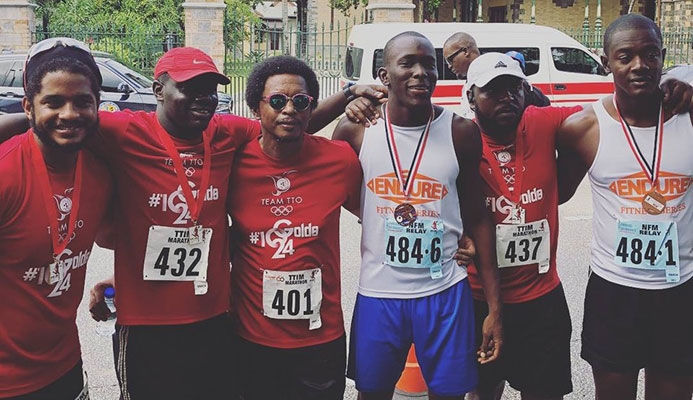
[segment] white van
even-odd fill
[[[387,41],[397,34],[406,31],[416,31],[427,37],[436,49],[438,72],[438,83],[433,95],[433,103],[459,109],[462,88],[465,81],[457,79],[444,62],[442,47],[448,37],[457,32],[465,32],[474,37],[482,53],[493,51],[504,53],[511,50],[521,52],[525,57],[528,80],[550,98],[553,104],[566,106],[591,102],[613,92],[613,77],[607,74],[598,57],[581,44],[567,35],[553,28],[535,25],[502,23],[378,23],[353,26],[350,34],[341,79],[343,85],[350,82],[363,83],[380,83],[376,72],[382,64],[383,48]]]

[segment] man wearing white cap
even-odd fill
[[[486,53],[472,62],[468,72],[467,96],[481,131],[483,155],[480,167],[486,204],[496,223],[496,255],[500,270],[501,296],[504,306],[503,323],[507,333],[504,352],[497,362],[480,365],[480,381],[476,394],[479,399],[494,399],[502,393],[505,380],[522,393],[523,399],[558,399],[572,391],[570,355],[571,321],[564,293],[556,269],[556,253],[558,233],[558,199],[555,148],[555,133],[564,119],[581,108],[525,106],[524,86],[525,76],[518,62],[508,55],[497,53]],[[473,293],[477,321],[483,321],[488,311],[475,265],[470,265],[468,271]]]

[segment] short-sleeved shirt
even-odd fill
[[[501,182],[509,182],[509,186],[514,190],[521,190],[520,202],[525,211],[525,222],[533,222],[547,219],[550,233],[550,259],[549,272],[539,273],[538,264],[534,264],[502,268],[500,272],[500,285],[502,301],[506,303],[520,303],[535,299],[553,290],[560,282],[556,269],[556,255],[558,235],[558,194],[555,138],[559,127],[567,117],[583,108],[579,107],[538,107],[530,106],[525,110],[515,135],[524,135],[524,171],[521,188],[515,187],[516,143],[504,144],[497,143],[492,136],[482,132],[495,159],[489,160],[484,156],[480,164],[480,174],[485,182],[482,189],[487,207],[492,215],[495,224],[501,224],[506,220],[512,207],[511,201],[504,196],[499,186],[498,177],[494,176],[490,163],[497,163],[503,176]],[[470,265],[468,269],[469,277],[475,299],[481,300],[485,298],[475,265]]]
[[[86,266],[98,228],[107,209],[112,189],[111,179],[105,166],[90,151],[82,150],[82,184],[79,208],[72,239],[59,257],[58,267],[64,271],[64,277],[55,284],[49,284],[49,266],[53,261],[53,251],[49,217],[42,188],[33,167],[30,150],[30,135],[34,134],[30,131],[0,144],[0,260],[0,397],[12,397],[36,391],[52,383],[73,368],[79,362],[81,353],[77,328],[75,321],[77,309],[84,292]],[[57,171],[47,167],[52,193],[51,203],[57,210],[59,235],[67,234],[74,197],[74,171]]]
[[[345,142],[304,135],[302,148],[295,156],[285,160],[274,159],[264,153],[258,140],[251,142],[237,157],[232,180],[232,188],[229,198],[229,211],[233,221],[233,242],[235,246],[232,274],[233,308],[239,319],[239,335],[245,339],[266,346],[281,348],[293,348],[314,345],[337,339],[345,333],[341,305],[339,227],[340,207],[356,210],[359,204],[362,174],[357,156]],[[308,270],[321,268],[323,301],[320,310],[322,327],[310,331],[308,320],[271,319],[263,315],[263,270],[286,271]]]
[[[193,192],[205,197],[197,224],[213,230],[209,249],[207,278],[208,288],[205,295],[195,295],[194,281],[156,281],[143,279],[143,269],[150,227],[156,226],[185,228],[193,226],[186,201],[171,158],[160,138],[158,132],[168,135],[154,113],[136,112],[113,113],[100,113],[99,141],[95,145],[108,161],[115,179],[116,189],[114,239],[115,261],[115,280],[119,323],[125,325],[174,325],[191,323],[207,319],[227,311],[229,307],[229,281],[228,224],[226,214],[226,200],[232,163],[237,149],[259,134],[259,123],[241,117],[215,115],[203,135],[211,135],[211,170],[208,188],[200,190],[202,170],[205,166],[202,138],[190,140],[171,138],[182,160],[185,175]]]

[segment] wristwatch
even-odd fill
[[[347,103],[351,102],[355,97],[350,88],[356,84],[354,82],[350,82],[344,86],[343,93],[347,101]]]

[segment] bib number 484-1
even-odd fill
[[[322,301],[322,280],[320,267],[309,270],[292,271],[263,270],[263,314],[267,317],[273,319],[309,319],[309,330],[321,328],[320,310]]]
[[[622,267],[650,270],[664,270],[667,283],[680,281],[679,260],[679,251],[677,227],[676,222],[628,221],[619,221],[617,228],[615,256],[614,261]]]
[[[168,281],[207,281],[208,256],[212,233],[212,228],[204,228],[204,240],[190,245],[188,228],[177,228],[158,226],[151,226],[148,239],[143,271],[143,280]]]

